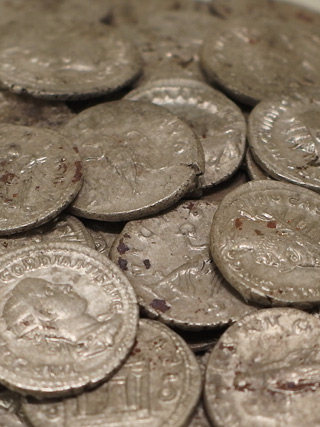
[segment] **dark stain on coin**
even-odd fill
[[[143,259],[143,262],[147,270],[150,269],[151,265],[150,260],[149,259],[145,259],[144,261]]]
[[[256,229],[254,230],[257,235],[260,236],[264,235],[264,233],[263,233],[259,230]]]
[[[7,173],[3,174],[0,178],[0,181],[5,183],[6,184],[10,184],[13,179],[18,177],[17,176],[17,175],[13,173],[5,172]]]
[[[267,227],[270,228],[275,229],[277,225],[276,221],[270,221],[267,223]]]
[[[156,310],[163,312],[163,313],[169,310],[170,308],[167,304],[165,300],[159,299],[154,299],[150,305],[150,306]]]
[[[76,183],[81,180],[82,176],[82,166],[81,161],[76,161],[75,164],[76,169],[73,180],[71,181],[74,183]]]
[[[119,257],[118,262],[118,264],[121,270],[128,270],[127,264],[128,264],[127,260],[123,259],[124,258]]]
[[[119,245],[117,246],[117,250],[121,255],[125,253],[125,252],[130,250],[130,248],[124,243],[122,239],[121,238]]]
[[[240,218],[236,218],[235,221],[235,227],[238,229],[242,230],[242,227],[243,223],[241,219]]]

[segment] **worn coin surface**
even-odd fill
[[[22,418],[18,416],[18,412],[20,407],[20,403],[21,399],[20,396],[16,394],[5,388],[1,388],[0,393],[0,427],[26,427],[27,425]]]
[[[79,191],[82,184],[82,164],[77,148],[72,146],[63,135],[48,129],[2,124],[0,130],[0,235],[7,235],[33,228],[46,222],[56,216],[72,201]]]
[[[73,114],[66,104],[57,102],[52,102],[14,94],[6,91],[4,92],[0,92],[0,123],[9,123],[17,125],[28,126],[45,127],[53,129],[58,129],[72,118]]]
[[[90,98],[111,93],[131,82],[140,74],[142,65],[140,56],[134,46],[116,30],[101,24],[88,24],[84,22],[74,22],[67,25],[59,25],[59,21],[54,19],[38,19],[35,23],[32,19],[25,22],[11,22],[0,27],[0,81],[4,87],[18,94],[25,93],[41,98],[66,100]]]
[[[247,316],[228,329],[223,335],[212,352],[207,366],[205,388],[205,403],[212,421],[216,427],[271,427],[300,426],[316,427],[320,425],[320,413],[315,410],[320,394],[319,360],[320,346],[319,320],[310,315],[299,310],[284,308],[274,308],[259,311]]]
[[[250,149],[248,148],[246,152],[245,159],[246,168],[249,176],[252,180],[271,179],[271,178],[255,161],[252,156]]]
[[[273,95],[284,94],[299,89],[303,86],[315,87],[320,85],[319,69],[320,65],[320,59],[317,53],[320,48],[320,37],[307,30],[284,23],[278,20],[263,16],[251,18],[243,17],[222,22],[212,29],[212,33],[206,38],[202,47],[200,57],[202,65],[209,79],[216,83],[231,96],[247,104],[253,105]]]
[[[234,293],[222,277],[212,260],[209,253],[209,234],[213,216],[218,206],[205,201],[185,201],[169,212],[150,218],[128,223],[115,241],[110,252],[110,257],[123,271],[136,291],[138,301],[151,317],[156,317],[164,322],[181,328],[192,329],[213,328],[232,323],[255,309],[243,301],[240,296]]]
[[[295,91],[291,96],[275,96],[262,102],[254,108],[249,118],[248,135],[249,144],[253,155],[258,164],[272,176],[277,179],[283,179],[302,186],[318,191],[320,190],[320,90]]]
[[[92,386],[111,375],[122,363],[133,345],[136,334],[138,311],[134,293],[128,281],[114,264],[94,250],[81,245],[68,243],[50,243],[30,246],[2,256],[0,260],[0,381],[8,387],[21,393],[42,397],[61,396],[79,391],[86,386]]]
[[[165,107],[188,123],[199,139],[203,147],[205,156],[205,172],[201,180],[203,188],[207,188],[226,180],[237,170],[241,163],[245,152],[246,124],[240,109],[224,95],[204,83],[193,80],[183,79],[169,79],[155,81],[145,85],[129,93],[126,98],[131,100],[150,101],[158,105]]]
[[[87,218],[109,221],[122,221],[140,217],[157,212],[173,204],[189,191],[194,189],[196,177],[202,172],[199,163],[198,142],[190,127],[166,109],[146,102],[138,102],[121,100],[98,105],[82,112],[68,123],[63,131],[67,138],[78,144],[84,167],[84,184],[78,196],[72,205],[72,213]]]
[[[221,203],[214,217],[211,233],[211,252],[214,260],[227,281],[239,291],[245,299],[252,300],[264,305],[292,305],[304,307],[320,304],[320,236],[319,232],[320,196],[314,192],[292,184],[268,180],[252,181],[239,187],[227,195]]]
[[[95,390],[83,393],[79,397],[44,403],[25,399],[23,405],[23,411],[34,427],[78,426],[147,427],[151,426],[160,427],[185,427],[197,403],[201,392],[201,376],[198,364],[192,353],[180,337],[165,326],[158,322],[140,319],[136,343],[125,364],[111,379]]]
[[[23,233],[19,233],[5,237],[0,237],[0,256],[5,254],[10,251],[13,251],[22,247],[37,243],[60,242],[66,242],[83,244],[92,248],[96,248],[92,237],[80,220],[70,215],[62,214],[51,221],[37,228]]]

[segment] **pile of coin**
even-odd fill
[[[320,14],[280,1],[254,0],[110,0],[0,0],[0,427],[72,427],[111,426],[220,427],[320,426],[320,415],[314,410],[320,390],[320,226],[320,78]]]

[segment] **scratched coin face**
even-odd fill
[[[159,80],[145,85],[129,93],[127,99],[149,101],[166,108],[187,122],[194,131],[201,143],[205,153],[205,172],[202,178],[202,188],[211,187],[227,179],[237,170],[241,163],[244,155],[246,134],[246,125],[245,120],[239,108],[225,96],[204,83],[185,79],[170,79],[166,80]]]
[[[83,22],[74,22],[67,25],[60,25],[59,20],[55,19],[50,20],[50,16],[45,19],[29,20],[18,22],[13,21],[1,27],[0,34],[0,80],[3,86],[18,94],[27,93],[35,97],[65,100],[90,98],[107,94],[128,84],[140,74],[142,64],[140,57],[134,46],[115,29],[98,23],[90,24]]]
[[[189,126],[167,110],[147,102],[122,101],[101,104],[86,110],[70,121],[62,131],[65,136],[78,145],[84,166],[84,184],[78,196],[72,205],[72,213],[87,218],[109,221],[121,221],[137,218],[157,212],[173,204],[189,191],[194,189],[196,177],[201,173],[197,140]]]
[[[283,179],[302,186],[318,191],[320,191],[320,90],[305,90],[296,92],[290,96],[275,96],[262,102],[254,109],[249,118],[249,130],[248,135],[249,143],[252,153],[258,164],[272,176],[277,179]]]
[[[0,313],[0,382],[14,390],[39,397],[52,397],[70,394],[87,386],[92,386],[111,375],[123,361],[132,347],[136,333],[138,312],[134,293],[128,281],[113,263],[95,251],[80,245],[68,243],[48,243],[50,244],[29,246],[3,256],[0,262],[0,292],[1,296]]]
[[[29,231],[22,233],[18,233],[11,236],[0,237],[0,256],[25,246],[31,245],[37,243],[60,242],[66,242],[82,244],[94,248],[95,246],[91,235],[84,225],[76,218],[70,215],[62,214],[48,223]]]
[[[292,305],[300,307],[309,307],[313,305],[319,305],[320,297],[320,287],[319,283],[320,271],[320,236],[319,232],[320,196],[314,192],[292,184],[268,180],[250,182],[237,188],[223,199],[214,217],[211,233],[211,253],[218,267],[228,282],[236,288],[246,299],[255,301],[263,305]]]
[[[136,343],[125,364],[111,379],[95,390],[84,393],[77,397],[45,403],[25,399],[23,405],[23,412],[34,427],[54,427],[62,425],[79,426],[146,427],[150,426],[161,427],[182,427],[186,425],[199,398],[201,390],[201,376],[199,367],[195,358],[181,338],[165,326],[157,322],[141,319],[139,325]]]
[[[0,235],[7,235],[33,228],[47,222],[58,214],[72,201],[79,191],[82,184],[82,167],[77,148],[72,146],[63,136],[51,130],[32,127],[9,125],[0,125]]]
[[[286,94],[292,91],[300,90],[302,86],[314,88],[320,85],[320,79],[318,71],[320,66],[320,59],[317,53],[320,48],[320,36],[297,26],[290,25],[266,16],[249,18],[243,17],[222,22],[213,29],[211,34],[206,38],[202,47],[200,57],[202,65],[209,79],[216,83],[231,96],[246,104],[253,105],[271,96],[279,94]]]
[[[111,258],[123,271],[135,289],[139,302],[142,306],[151,316],[159,318],[164,322],[181,328],[194,329],[219,327],[234,322],[256,308],[246,304],[237,294],[233,293],[218,271],[209,254],[209,234],[213,216],[218,206],[208,202],[196,201],[189,201],[181,204],[176,208],[160,216],[128,223],[114,243],[110,253]]]
[[[296,427],[306,426],[317,427],[320,423],[320,413],[314,410],[320,397],[319,357],[320,351],[319,320],[311,315],[295,309],[275,308],[258,311],[247,316],[228,329],[223,335],[212,352],[207,367],[205,387],[205,399],[207,410],[214,425],[218,427],[257,427],[284,427],[288,425]]]

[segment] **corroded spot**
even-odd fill
[[[277,225],[278,224],[274,221],[270,221],[267,223],[267,227],[270,228],[275,229]]]
[[[241,228],[243,224],[242,220],[240,218],[236,218],[235,221],[235,227],[241,230],[243,228]]]
[[[144,266],[145,264],[146,269],[150,269],[151,265],[151,264],[149,259],[145,259],[144,261],[143,259]]]
[[[156,310],[163,312],[163,313],[169,310],[170,308],[167,304],[165,300],[158,299],[154,299],[150,305],[150,306]]]
[[[257,235],[259,236],[263,236],[264,234],[264,233],[257,229],[254,230]]]
[[[82,176],[82,166],[81,161],[76,161],[75,164],[76,170],[74,176],[72,180],[72,183],[76,183],[81,180]]]
[[[8,173],[8,172],[4,174],[0,177],[0,181],[6,184],[10,184],[12,180],[16,177],[18,176],[13,173]]]
[[[124,243],[122,239],[121,238],[119,245],[117,246],[117,250],[120,254],[124,254],[127,251],[131,249]]]
[[[128,270],[127,263],[128,265],[128,261],[120,257],[118,259],[118,264],[120,268],[120,269],[124,270]]]

